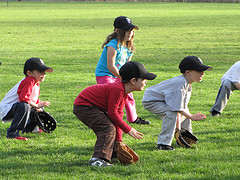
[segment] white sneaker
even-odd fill
[[[38,126],[35,126],[33,131],[31,132],[34,133],[39,133],[39,129]]]
[[[108,166],[112,166],[113,165],[109,163],[102,159],[98,158],[91,158],[88,163],[88,165],[93,166],[104,167]]]

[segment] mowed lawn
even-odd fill
[[[63,2],[16,2],[10,1],[7,8],[7,1],[0,1],[0,61],[2,65],[0,69],[0,100],[17,83],[23,78],[23,64],[29,57],[39,57],[49,66],[53,68],[55,72],[47,74],[45,81],[41,85],[41,92],[40,99],[52,103],[45,110],[53,115],[58,122],[57,130],[49,134],[27,134],[29,141],[23,142],[6,138],[6,132],[11,123],[0,125],[0,179],[142,179],[201,179],[240,179],[240,150],[240,122],[239,118],[240,92],[234,91],[221,117],[210,117],[209,112],[216,98],[222,75],[230,68],[233,63],[240,60],[240,3],[125,3]],[[136,52],[131,60],[143,63],[148,70],[158,75],[156,79],[148,82],[147,87],[158,83],[164,80],[180,75],[178,64],[185,56],[192,55],[199,56],[204,63],[213,67],[213,71],[206,72],[202,82],[193,84],[193,90],[189,108],[192,113],[201,112],[207,114],[207,119],[199,122],[192,122],[194,133],[199,139],[198,144],[191,149],[184,149],[176,145],[174,139],[172,144],[176,150],[171,152],[155,150],[157,137],[160,132],[162,120],[142,108],[141,101],[144,92],[134,92],[139,116],[151,121],[151,125],[131,125],[136,129],[144,134],[143,140],[137,140],[127,135],[123,134],[123,140],[139,154],[140,158],[137,164],[124,166],[117,162],[110,168],[99,168],[86,166],[92,154],[96,138],[93,132],[79,121],[72,113],[73,102],[77,95],[86,87],[96,83],[94,74],[95,68],[102,51],[101,46],[107,35],[113,31],[113,20],[120,15],[128,16],[139,29],[135,34],[135,40]]]

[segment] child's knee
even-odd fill
[[[18,104],[17,102],[16,111],[21,111],[30,112],[31,110],[31,106],[27,103],[23,102],[19,102]]]
[[[177,116],[178,112],[174,111],[166,111],[166,117],[168,117],[168,119],[171,119],[175,121],[177,120]]]
[[[22,108],[24,108],[25,112],[29,112],[29,114],[31,110],[31,106],[27,103],[22,103]]]
[[[104,129],[103,128],[104,133],[110,134],[114,136],[116,136],[116,129],[114,125],[112,124],[109,125],[109,126]]]

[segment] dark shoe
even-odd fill
[[[133,122],[130,123],[139,124],[151,124],[151,122],[149,121],[147,121],[143,119],[140,117],[139,117]]]
[[[159,145],[158,143],[156,148],[159,150],[175,150],[172,146],[160,144]]]
[[[102,167],[111,166],[113,165],[109,163],[102,159],[98,158],[97,158],[93,160],[91,159],[89,160],[88,165],[93,166]]]
[[[222,114],[220,112],[213,110],[210,112],[210,117],[218,117]]]

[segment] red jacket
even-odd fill
[[[74,101],[74,105],[86,105],[93,106],[97,108],[102,109],[107,111],[109,117],[113,123],[115,125],[117,134],[116,135],[116,140],[122,140],[122,131],[124,131],[124,133],[128,133],[131,129],[131,127],[124,121],[123,120],[123,113],[124,115],[123,109],[124,109],[127,97],[127,94],[125,94],[125,90],[124,85],[122,82],[115,82],[117,83],[103,84],[98,84],[90,86],[83,90]]]
[[[38,98],[40,94],[40,90],[39,83],[36,83],[35,78],[29,76],[25,76],[27,77],[20,82],[17,93],[19,97],[19,101],[21,102],[25,102],[30,103],[28,102],[32,101],[37,104],[41,101]]]

